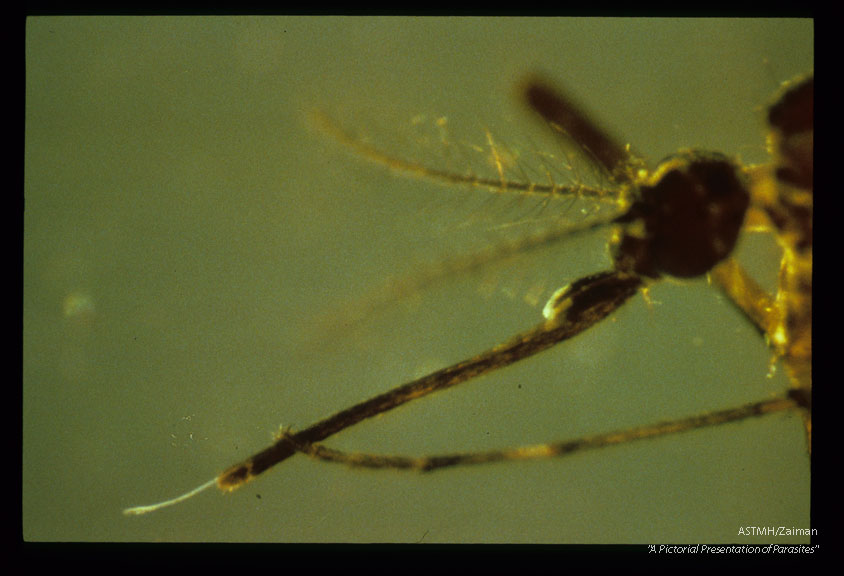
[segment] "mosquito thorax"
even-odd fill
[[[666,158],[639,186],[639,194],[628,212],[616,221],[624,225],[614,241],[614,258],[619,269],[654,278],[664,275],[686,278],[703,275],[731,253],[739,235],[750,200],[748,182],[741,168],[729,158],[719,153],[689,150]]]
[[[811,191],[813,186],[813,74],[806,78],[800,78],[785,85],[775,104],[769,109],[768,120],[772,133],[768,143],[778,159],[777,179],[780,183]]]

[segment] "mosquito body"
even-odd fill
[[[299,452],[318,459],[355,466],[427,471],[456,466],[508,460],[554,457],[792,410],[803,413],[809,447],[811,440],[811,314],[813,147],[813,75],[786,84],[769,109],[771,164],[748,168],[719,153],[687,150],[670,157],[652,171],[629,148],[614,141],[565,96],[538,79],[528,79],[520,90],[528,106],[564,140],[575,143],[619,190],[621,213],[571,229],[542,235],[479,259],[466,259],[467,266],[562,241],[575,233],[610,224],[614,227],[611,241],[612,267],[572,282],[554,295],[545,307],[544,320],[533,328],[471,358],[402,385],[336,413],[299,431],[283,431],[272,445],[221,473],[215,480],[171,501],[124,510],[128,514],[139,514],[177,503],[214,484],[223,491],[231,491]],[[792,387],[782,395],[729,409],[560,442],[485,452],[413,457],[341,452],[322,445],[323,440],[357,423],[427,395],[449,388],[533,356],[601,322],[636,294],[663,277],[693,278],[708,274],[765,338],[788,371]],[[364,157],[402,172],[451,183],[533,194],[599,196],[604,192],[586,187],[549,186],[460,176],[397,158],[355,138],[329,122],[326,130]],[[763,291],[730,255],[744,227],[751,226],[772,229],[783,249],[778,291],[772,296]]]

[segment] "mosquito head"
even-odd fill
[[[619,268],[650,277],[658,277],[663,274],[678,277],[694,277],[704,274],[731,253],[737,240],[750,199],[746,178],[738,165],[722,154],[697,151],[684,151],[666,159],[640,186],[640,194],[627,213],[616,221],[626,225],[615,244],[615,258]]]

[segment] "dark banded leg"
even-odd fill
[[[643,440],[656,438],[739,421],[796,408],[800,401],[787,395],[773,399],[752,403],[736,408],[721,411],[705,413],[686,418],[583,437],[568,441],[481,452],[416,457],[348,452],[339,451],[319,444],[302,444],[295,434],[283,433],[282,440],[288,443],[296,450],[319,460],[361,468],[405,470],[427,472],[454,467],[510,461],[543,459],[568,456],[580,452]]]

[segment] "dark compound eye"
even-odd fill
[[[749,202],[749,194],[738,167],[723,156],[697,152],[690,152],[671,161],[671,169],[647,195],[643,191],[643,201],[655,201],[659,207],[660,217],[653,220],[652,227],[654,260],[659,271],[675,277],[692,277],[704,274],[732,252],[740,232]]]
[[[732,252],[740,232],[750,199],[745,179],[740,168],[725,156],[715,153],[696,151],[687,151],[664,160],[640,190],[640,197],[618,222],[627,224],[615,250],[617,266],[653,278],[663,275],[678,277],[695,277],[706,273]]]

